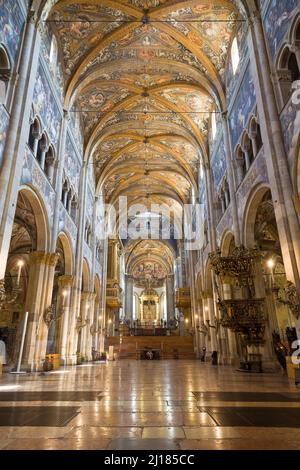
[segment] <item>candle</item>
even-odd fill
[[[22,260],[21,259],[18,263],[18,270],[17,283],[18,288],[20,284],[21,272],[23,264],[24,264]]]

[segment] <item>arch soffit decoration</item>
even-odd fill
[[[68,275],[73,275],[74,271],[74,254],[71,239],[68,233],[64,231],[59,233],[58,238],[61,242],[63,247],[65,264],[65,274]]]
[[[253,248],[255,245],[254,229],[257,211],[258,207],[264,196],[270,189],[270,187],[264,183],[255,186],[249,196],[248,200],[245,206],[244,216],[243,223],[242,227],[243,227],[242,233],[243,237],[243,243],[245,247],[249,248]]]
[[[48,215],[47,210],[42,197],[37,190],[33,187],[29,185],[22,185],[19,190],[19,194],[23,193],[27,199],[31,206],[35,217],[36,228],[37,236],[37,240],[36,247],[37,251],[45,252],[49,252],[50,236],[50,229]]]

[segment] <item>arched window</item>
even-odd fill
[[[38,120],[36,118],[32,124],[31,123],[30,129],[28,143],[30,148],[36,157],[38,145],[40,132],[40,125]]]
[[[247,171],[246,164],[245,154],[242,149],[239,145],[236,151],[237,174],[238,180],[238,184],[240,184],[242,182]]]
[[[0,105],[5,104],[6,100],[6,95],[7,89],[11,74],[11,65],[9,57],[4,47],[0,45]]]
[[[247,133],[245,133],[243,138],[242,140],[243,144],[242,145],[245,156],[246,170],[247,170],[247,172],[255,158],[254,154],[252,141]]]
[[[77,215],[77,211],[78,205],[76,195],[74,195],[71,204],[71,214],[70,214],[73,221],[76,223]]]
[[[54,170],[55,156],[54,151],[52,146],[51,145],[46,153],[45,160],[45,167],[44,169],[45,173],[51,184],[53,183],[54,175]]]
[[[42,169],[44,170],[45,166],[45,161],[46,153],[48,145],[47,139],[45,135],[46,134],[42,134],[41,138],[38,143],[36,157]]]
[[[278,77],[278,81],[281,98],[281,105],[283,106],[287,103],[290,98],[293,91],[293,83],[298,80],[300,80],[300,65],[298,62],[296,54],[291,50],[291,46],[287,45],[283,50],[280,55],[278,65],[278,72],[277,70]]]
[[[240,61],[240,57],[238,45],[237,38],[235,37],[232,43],[231,50],[231,60],[233,72],[234,76],[238,68]]]
[[[252,143],[254,158],[257,156],[263,145],[262,139],[260,126],[256,119],[257,118],[253,118],[250,124],[249,129],[249,133]]]

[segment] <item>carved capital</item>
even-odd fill
[[[74,280],[74,276],[68,275],[63,275],[58,278],[58,285],[62,288],[68,288],[73,286]]]

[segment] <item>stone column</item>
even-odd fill
[[[58,281],[59,289],[59,296],[62,300],[61,299],[62,316],[60,320],[60,342],[59,351],[61,356],[61,360],[62,364],[68,363],[67,352],[67,344],[68,328],[70,319],[71,311],[70,313],[72,287],[74,282],[74,277],[69,275],[64,275],[59,277]]]
[[[85,223],[86,203],[87,181],[87,164],[85,161],[81,170],[79,196],[79,219],[76,249],[75,264],[75,278],[71,306],[72,316],[70,320],[70,325],[68,347],[68,357],[73,358],[71,363],[76,363],[76,351],[78,331],[76,327],[76,319],[79,317],[80,307],[81,287],[82,279],[83,251],[84,233]]]
[[[12,231],[20,182],[21,178],[26,140],[29,133],[31,108],[40,47],[40,37],[37,32],[35,16],[30,13],[25,29],[20,61],[19,67],[17,71],[17,77],[14,94],[14,98],[10,115],[10,120],[3,157],[3,164],[0,170],[0,280],[4,278]]]
[[[173,275],[171,275],[166,278],[166,286],[167,306],[167,322],[169,323],[171,319],[173,320],[175,315],[175,311],[174,292],[174,279]]]
[[[90,312],[89,314],[90,306],[90,292],[82,292],[81,294],[80,305],[80,317],[83,325],[84,325],[81,330],[81,336],[80,353],[85,356],[86,348],[87,333],[86,332],[89,327],[89,320]]]
[[[227,177],[229,189],[230,198],[232,215],[233,223],[233,228],[236,246],[239,246],[241,242],[240,237],[240,231],[238,217],[238,213],[236,197],[236,191],[234,175],[232,151],[231,147],[229,127],[228,121],[227,112],[223,112],[222,115],[223,132],[226,157]]]
[[[48,329],[44,319],[44,315],[47,307],[51,306],[52,293],[55,267],[58,259],[56,254],[41,252],[31,252],[29,260],[29,278],[27,294],[25,306],[25,311],[29,311],[29,319],[27,329],[25,347],[23,357],[24,368],[31,370],[39,370],[42,366],[42,361],[45,357],[48,333]]]
[[[214,209],[214,205],[213,186],[211,168],[208,162],[205,166],[205,183],[207,199],[208,211],[208,216],[209,240],[211,251],[216,251],[217,246],[216,245],[216,227]]]
[[[271,79],[271,73],[264,33],[261,18],[259,12],[255,12],[250,19],[250,33],[248,37],[257,100],[258,110],[269,180],[274,204],[274,208],[279,235],[281,247],[287,278],[294,283],[300,292],[300,281],[299,277],[300,267],[300,236],[299,223],[293,201],[293,187],[289,171],[287,159],[283,141],[281,124],[280,122],[273,85]]]
[[[95,312],[94,313],[95,305],[95,293],[91,292],[89,294],[89,307],[88,312],[87,325],[85,329],[85,349],[84,354],[86,358],[90,361],[92,358],[92,332],[91,328],[94,322],[94,318]]]
[[[132,325],[133,315],[133,277],[129,275],[126,275],[125,296],[125,318],[130,321]]]

